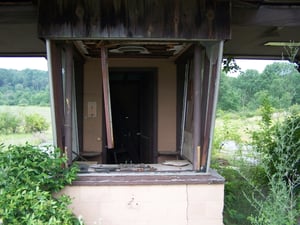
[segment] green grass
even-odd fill
[[[30,133],[24,134],[26,133],[18,134],[10,134],[6,135],[2,134],[0,136],[0,143],[2,143],[6,146],[11,145],[23,145],[27,142],[33,145],[37,145],[44,142],[51,143],[52,143],[53,138],[52,134],[51,119],[51,114],[50,107],[30,106],[4,106],[0,105],[0,113],[3,112],[7,112],[12,113],[19,116],[24,115],[28,115],[36,113],[44,117],[49,124],[50,125],[48,130],[44,132],[40,133]]]

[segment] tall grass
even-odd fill
[[[224,225],[237,225],[241,224],[248,225],[263,225],[267,224],[274,225],[280,224],[285,225],[296,225],[297,216],[299,217],[300,204],[299,195],[300,180],[299,173],[300,153],[299,149],[300,145],[300,118],[298,113],[294,119],[291,119],[288,112],[273,113],[270,110],[266,111],[261,110],[261,114],[256,114],[251,117],[246,117],[236,114],[219,113],[216,123],[214,141],[212,167],[218,170],[219,173],[224,176],[226,181],[225,185],[224,220]],[[222,149],[222,143],[230,140],[235,142],[239,150],[226,149]]]

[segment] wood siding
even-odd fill
[[[230,38],[230,10],[229,1],[207,0],[191,0],[187,1],[183,0],[149,0],[145,1],[137,0],[91,0],[87,1],[77,0],[44,0],[39,2],[39,36],[48,39],[54,39],[58,38],[67,39],[74,38],[78,39],[91,38],[126,38],[143,39],[147,38],[172,39],[187,39],[204,40],[213,39],[222,40]]]

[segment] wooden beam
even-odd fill
[[[193,115],[193,146],[192,148],[194,152],[193,155],[193,166],[194,170],[198,171],[200,170],[201,154],[200,155],[201,147],[201,125],[203,121],[201,121],[201,110],[202,88],[202,84],[201,63],[201,49],[200,45],[195,45],[194,52],[194,63],[193,84],[193,96],[194,100]]]
[[[209,170],[210,166],[210,162],[212,150],[212,145],[214,133],[215,123],[216,117],[216,113],[218,98],[219,86],[220,80],[221,68],[223,57],[223,53],[224,41],[220,41],[213,50],[214,51],[212,60],[213,60],[212,76],[214,77],[213,81],[211,82],[210,93],[211,93],[209,101],[210,105],[209,112],[208,112],[210,116],[210,129],[211,130],[207,131],[209,137],[208,150],[208,156],[206,167],[207,171]]]
[[[87,1],[77,0],[52,0],[50,1],[40,1],[39,4],[38,32],[40,37],[47,38],[95,38],[99,39],[104,38],[122,39],[126,38],[138,40],[151,38],[164,39],[176,39],[180,40],[185,39],[199,39],[197,40],[212,39],[217,40],[230,38],[230,0],[175,0],[166,0],[162,1],[158,0],[136,1],[121,0],[107,1],[91,0]]]
[[[203,82],[201,88],[202,92],[201,105],[201,120],[202,122],[200,127],[201,133],[200,139],[201,141],[201,155],[200,168],[201,172],[205,172],[206,170],[207,159],[208,151],[208,142],[206,132],[208,124],[208,116],[209,118],[208,111],[209,104],[208,101],[208,97],[210,93],[209,85],[210,85],[211,76],[210,65],[210,61],[207,55],[207,51],[204,52],[206,53],[203,59],[204,68],[203,71]]]
[[[107,144],[107,148],[110,149],[114,148],[114,144],[113,131],[112,123],[111,106],[110,97],[109,78],[108,66],[107,55],[107,48],[103,47],[101,47],[101,66],[102,76],[103,92],[104,102],[105,120],[106,130]]]
[[[205,124],[203,128],[203,138],[201,156],[201,166],[200,168],[201,172],[208,172],[209,168],[209,164],[211,152],[214,127],[215,115],[216,108],[217,102],[219,84],[219,80],[221,69],[221,64],[223,49],[223,41],[210,45],[206,47],[206,53],[208,57],[206,63],[207,72],[204,76],[208,77],[208,81],[203,85],[207,87],[204,93],[205,99],[202,100],[205,102],[205,120]]]
[[[50,90],[51,110],[52,122],[53,138],[54,146],[59,147],[62,151],[64,148],[64,123],[63,100],[62,71],[61,50],[52,40],[46,40],[47,54],[48,66],[49,82]]]
[[[72,103],[73,84],[73,65],[73,49],[72,45],[68,44],[66,47],[65,58],[66,65],[65,66],[65,94],[64,103],[65,113],[64,111],[65,119],[64,127],[65,133],[65,153],[67,154],[68,164],[69,165],[71,165],[72,161],[72,115],[72,107],[73,101]]]

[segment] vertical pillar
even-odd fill
[[[105,115],[105,119],[107,143],[107,148],[110,149],[114,148],[113,129],[112,124],[111,105],[110,97],[109,78],[108,68],[107,55],[107,50],[105,47],[101,47],[101,62],[103,90],[104,104]]]
[[[208,157],[207,159],[209,149],[208,145],[209,141],[207,140],[211,137],[208,137],[206,132],[210,123],[208,123],[209,111],[209,104],[208,97],[211,91],[209,87],[210,87],[211,77],[211,68],[210,63],[211,63],[209,58],[207,55],[207,51],[205,51],[205,54],[203,58],[203,81],[201,89],[202,89],[201,108],[201,119],[202,123],[200,128],[201,130],[201,149],[202,149],[201,153],[200,168],[201,172],[206,172],[207,168],[207,163]]]
[[[200,168],[201,172],[208,172],[210,163],[210,159],[212,144],[214,127],[215,115],[216,110],[218,93],[220,72],[221,72],[221,65],[223,50],[223,41],[215,43],[206,45],[206,52],[204,70],[204,80],[202,89],[203,91],[202,96],[201,113],[203,114],[202,119],[204,121],[204,125],[201,128],[201,138],[202,136],[201,145],[201,150],[202,148],[201,157]]]
[[[64,123],[63,100],[63,90],[62,73],[62,69],[61,50],[56,45],[54,41],[50,40],[46,40],[47,55],[48,67],[50,94],[51,112],[52,120],[53,142],[54,146],[59,147],[62,151],[64,148]]]
[[[73,50],[71,45],[67,45],[66,47],[65,62],[66,62],[65,69],[65,99],[64,97],[65,119],[64,127],[65,133],[65,153],[67,154],[68,164],[69,166],[72,162],[72,102],[73,84]]]
[[[200,157],[202,149],[201,148],[200,136],[201,134],[201,123],[204,121],[201,121],[200,107],[201,95],[202,95],[201,90],[202,86],[201,71],[201,48],[199,44],[197,44],[194,49],[194,63],[193,84],[193,95],[194,99],[193,116],[193,147],[194,151],[193,158],[193,164],[194,170],[199,171],[200,169],[200,164],[201,160]]]
[[[210,105],[208,113],[210,116],[207,121],[210,121],[210,130],[207,130],[207,136],[209,136],[208,151],[208,158],[206,166],[208,170],[210,166],[211,150],[212,146],[213,138],[215,123],[216,111],[218,99],[218,95],[220,79],[221,67],[223,55],[223,51],[224,41],[219,41],[221,42],[216,43],[214,47],[213,46],[211,55],[212,65],[212,74],[213,78],[211,82],[210,83],[210,92],[209,101]]]

